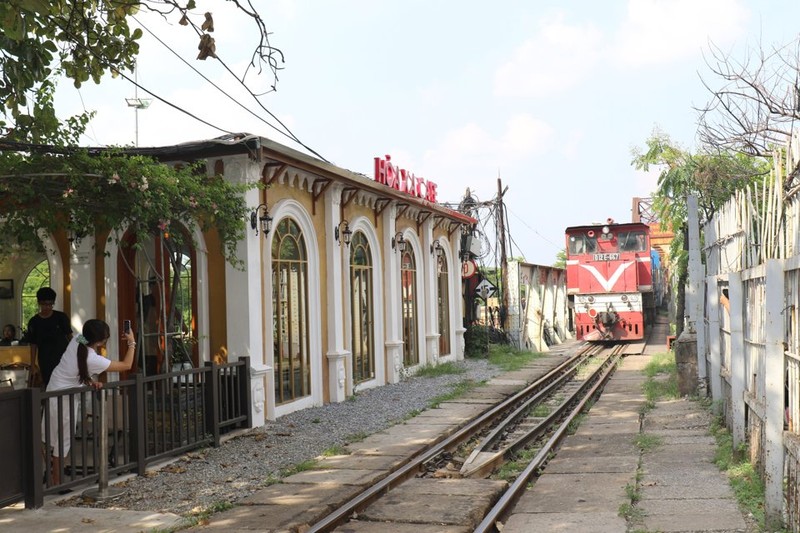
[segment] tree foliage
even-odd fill
[[[0,157],[0,215],[3,219],[3,231],[0,235],[0,254],[9,254],[20,247],[39,247],[39,232],[55,233],[65,229],[72,236],[81,237],[111,231],[109,239],[120,239],[115,230],[129,230],[140,238],[150,235],[162,235],[174,240],[186,238],[178,228],[179,223],[196,219],[203,230],[216,229],[223,244],[223,253],[230,262],[237,264],[236,245],[245,235],[245,220],[249,209],[245,203],[243,193],[248,186],[231,184],[220,176],[206,177],[204,166],[172,167],[143,156],[132,156],[113,151],[93,154],[80,150],[66,155],[48,153],[40,154],[5,152]]]
[[[229,184],[221,177],[206,178],[205,168],[167,166],[148,158],[113,150],[91,152],[75,148],[93,114],[88,112],[59,121],[54,105],[55,79],[64,75],[77,87],[90,80],[98,84],[106,74],[125,76],[133,69],[143,31],[135,26],[134,16],[142,12],[153,12],[196,34],[200,47],[199,59],[218,58],[213,38],[214,22],[211,13],[194,13],[195,0],[5,0],[0,3],[0,219],[4,228],[0,236],[0,254],[9,254],[26,245],[41,249],[40,234],[67,231],[71,236],[96,235],[110,230],[113,239],[117,230],[128,229],[142,239],[147,235],[169,235],[174,243],[185,237],[181,231],[172,231],[177,224],[196,219],[204,229],[214,228],[222,239],[223,253],[232,264],[239,264],[235,254],[236,243],[244,237],[246,208],[242,192],[247,187]],[[258,37],[250,63],[237,81],[244,84],[247,71],[272,72],[274,90],[282,54],[270,45],[264,21],[249,1],[227,0],[256,27]]]
[[[693,194],[697,199],[701,224],[711,218],[735,191],[752,184],[759,184],[769,173],[769,165],[765,159],[734,152],[702,152],[694,154],[676,144],[666,134],[656,130],[646,142],[646,151],[634,150],[632,163],[636,169],[646,171],[652,166],[660,169],[657,189],[653,196],[653,207],[662,225],[675,233],[669,249],[672,281],[678,292],[678,305],[677,316],[683,316],[683,292],[687,276],[688,258],[686,237],[688,212],[687,197]],[[677,334],[683,329],[679,321]]]
[[[197,34],[201,55],[216,57],[214,41],[210,34],[214,30],[211,14],[191,13],[196,7],[194,0],[4,0],[0,5],[0,137],[16,141],[65,146],[76,141],[75,130],[57,120],[52,98],[54,81],[60,74],[71,80],[77,88],[89,80],[99,84],[105,74],[120,75],[132,71],[138,52],[142,29],[132,27],[132,19],[141,11],[155,12]],[[228,0],[254,24],[260,37],[247,70],[254,69],[261,73],[266,69],[272,72],[274,79],[270,87],[274,90],[282,54],[269,44],[268,33],[262,18],[252,7],[246,7],[237,0]],[[69,119],[73,124],[86,124],[92,115],[86,113]],[[238,79],[243,83],[246,73]]]

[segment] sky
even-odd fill
[[[656,187],[657,172],[641,173],[631,165],[633,149],[642,147],[656,128],[686,149],[696,149],[697,110],[711,99],[703,82],[720,87],[706,63],[712,45],[739,58],[752,51],[795,41],[800,31],[800,3],[792,0],[501,0],[494,2],[467,0],[255,0],[270,33],[270,43],[284,54],[275,91],[261,96],[259,102],[290,129],[303,144],[338,166],[372,177],[373,157],[391,154],[393,163],[437,184],[439,202],[460,202],[468,188],[480,202],[494,199],[501,179],[512,246],[509,254],[535,264],[551,265],[564,245],[564,228],[603,220],[631,221],[632,197],[649,197]],[[171,15],[168,21],[144,12],[136,17],[145,30],[135,78],[145,89],[215,126],[208,126],[158,100],[139,112],[127,106],[125,98],[152,98],[123,79],[105,77],[101,85],[85,84],[78,90],[67,81],[60,84],[55,105],[64,117],[86,109],[97,113],[81,143],[92,146],[127,145],[161,146],[218,137],[226,131],[257,134],[303,152],[309,151],[271,127],[279,124],[249,96],[217,60],[196,61],[198,37]],[[219,0],[199,0],[191,18],[200,25],[205,11],[213,12],[217,55],[238,75],[246,68],[258,37],[250,21]],[[257,77],[251,71],[246,79],[256,93],[274,84],[269,71]],[[179,56],[228,93],[232,100],[193,71]]]

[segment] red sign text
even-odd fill
[[[409,171],[402,169],[391,163],[391,156],[386,154],[385,159],[374,157],[375,167],[375,175],[374,179],[378,182],[389,186],[396,190],[433,202],[437,202],[437,184],[416,176]]]

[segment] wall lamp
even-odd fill
[[[350,245],[353,231],[349,228],[349,224],[347,220],[343,220],[335,227],[334,234],[336,241],[338,241],[340,245],[343,243],[348,246]],[[343,224],[344,228],[340,234],[340,229]]]
[[[269,233],[273,219],[270,215],[266,204],[260,204],[256,209],[251,212],[250,221],[251,228],[255,230],[257,236],[259,232],[259,227],[265,236]],[[261,215],[257,214],[261,209]]]
[[[437,238],[430,246],[431,254],[437,257],[441,257],[445,250]]]
[[[391,239],[391,247],[397,251],[403,252],[406,246],[406,242],[403,236],[402,232],[397,232],[395,236]]]

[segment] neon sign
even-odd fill
[[[415,176],[414,174],[391,163],[391,156],[386,154],[385,159],[378,157],[374,157],[375,167],[375,181],[386,185],[398,191],[433,202],[437,202],[437,184],[423,178]]]

